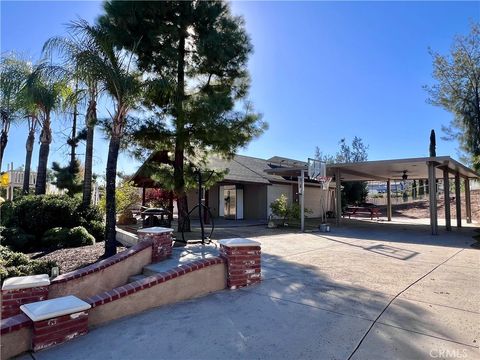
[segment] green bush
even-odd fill
[[[70,228],[77,225],[76,215],[76,211],[79,205],[79,200],[71,198],[67,196],[57,196],[47,195],[35,196],[24,196],[15,203],[14,211],[14,215],[19,226],[26,232],[34,235],[39,239],[43,234],[47,230],[54,227],[66,227]]]
[[[14,219],[15,219],[13,215],[14,207],[14,202],[10,201],[4,201],[0,206],[0,225],[3,226],[10,226],[14,225]]]
[[[65,245],[65,247],[75,247],[82,246],[91,245],[95,244],[95,239],[84,227],[80,226],[70,229],[68,236],[68,241]]]
[[[102,241],[104,237],[104,230],[103,219],[100,210],[95,206],[83,206],[80,199],[66,196],[50,195],[29,195],[20,198],[14,202],[6,202],[1,206],[2,214],[7,213],[5,219],[2,215],[2,224],[8,228],[17,228],[21,230],[13,230],[5,232],[5,239],[15,250],[25,250],[24,240],[27,240],[28,249],[37,249],[41,247],[41,240],[46,231],[50,229],[59,227],[68,228],[72,228],[80,226],[84,227],[88,233],[93,235],[96,241]],[[23,238],[19,238],[18,233],[29,235],[27,239]],[[36,241],[32,240],[31,236],[35,237]]]
[[[272,214],[284,220],[287,218],[289,209],[286,195],[282,194],[281,193],[280,197],[273,201],[270,205],[271,211],[272,209]]]
[[[273,215],[282,219],[284,223],[287,219],[292,220],[300,220],[301,215],[301,211],[300,204],[296,202],[289,206],[288,204],[286,195],[280,194],[282,195],[269,205]],[[304,208],[305,215],[312,213],[312,211],[306,208]]]
[[[70,229],[63,227],[54,227],[54,228],[47,230],[42,237],[41,242],[42,247],[49,248],[61,248],[67,241]]]
[[[70,229],[63,227],[57,227],[47,230],[44,234],[41,241],[42,246],[46,248],[68,248],[77,247],[95,244],[95,239],[83,226],[78,226]]]
[[[87,225],[83,225],[91,235],[95,238],[95,242],[99,242],[104,241],[105,237],[105,226],[103,222],[101,221],[92,221]]]
[[[2,245],[8,246],[19,251],[27,251],[35,247],[36,240],[34,235],[28,234],[23,231],[23,229],[16,227],[12,227],[8,228],[2,228],[1,233]]]
[[[0,276],[2,283],[5,278],[16,276],[20,276],[40,274],[50,274],[52,268],[57,266],[56,262],[49,260],[33,260],[23,253],[15,252],[4,246],[0,245]]]

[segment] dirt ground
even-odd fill
[[[399,204],[392,205],[393,215],[396,216],[402,216],[412,218],[429,218],[429,200],[421,200],[413,203]],[[480,222],[480,190],[471,191],[471,198],[472,220],[475,222]],[[443,196],[438,201],[438,218],[444,218],[445,212],[444,208],[445,206]],[[461,199],[462,219],[466,219],[465,195],[462,193]],[[455,201],[451,202],[450,206],[452,219],[456,219],[456,208]],[[386,213],[386,210],[382,208],[382,213]]]

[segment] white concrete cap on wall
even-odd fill
[[[5,280],[1,290],[14,290],[30,288],[37,287],[46,286],[50,285],[50,280],[48,274],[43,274],[39,275],[35,275],[15,277],[9,278]]]
[[[170,233],[174,231],[175,230],[171,228],[159,227],[151,227],[149,228],[145,228],[137,230],[137,233],[146,234],[155,234]]]
[[[244,238],[233,238],[229,239],[224,239],[217,241],[222,245],[228,247],[244,247],[254,246],[258,246],[262,245],[258,242],[250,239]]]
[[[86,310],[90,309],[91,305],[80,299],[72,295],[67,296],[23,305],[20,308],[32,321],[39,321]]]

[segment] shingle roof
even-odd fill
[[[235,181],[256,183],[265,184],[269,184],[272,182],[287,182],[289,181],[280,176],[267,174],[264,170],[272,167],[270,160],[262,159],[240,155],[235,155],[232,160],[223,159],[217,156],[213,156],[208,159],[208,168],[221,170],[228,169],[228,173],[224,177],[224,181]]]

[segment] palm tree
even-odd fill
[[[31,161],[32,157],[35,139],[36,130],[39,123],[37,109],[30,96],[25,86],[21,93],[21,104],[23,115],[27,120],[28,128],[28,133],[26,143],[26,154],[24,174],[23,184],[22,189],[22,193],[26,195],[29,193],[30,189],[29,185],[30,183]]]
[[[28,75],[29,67],[27,63],[14,55],[2,56],[0,63],[0,122],[1,126],[0,137],[0,170],[2,163],[4,153],[8,140],[8,135],[11,124],[14,119],[19,117],[19,111],[21,110],[20,99],[20,93],[23,86]]]
[[[37,171],[37,178],[35,190],[35,194],[45,194],[46,190],[47,172],[47,168],[50,146],[52,141],[51,118],[52,112],[60,106],[68,85],[63,81],[49,77],[48,65],[40,64],[34,70],[27,80],[26,85],[27,92],[29,97],[35,106],[39,115],[38,119],[41,126],[39,159]]]
[[[116,210],[115,199],[117,168],[117,163],[121,141],[127,124],[128,114],[134,107],[140,97],[141,87],[139,73],[133,69],[132,54],[124,51],[120,51],[116,49],[108,33],[101,27],[97,25],[91,26],[84,19],[71,23],[70,28],[74,36],[81,40],[85,47],[84,51],[78,54],[76,58],[80,68],[88,68],[94,78],[98,79],[101,87],[113,100],[114,107],[108,128],[110,139],[106,170],[106,207],[105,256],[110,256],[116,254]]]
[[[90,42],[84,42],[85,36],[82,32],[75,29],[76,25],[72,24],[68,37],[54,37],[48,40],[43,47],[43,51],[46,56],[50,56],[55,50],[64,63],[56,69],[63,73],[64,77],[75,78],[77,82],[81,82],[83,87],[80,91],[87,99],[87,109],[85,117],[86,133],[86,143],[84,163],[83,195],[82,201],[85,206],[91,203],[92,186],[93,164],[93,149],[94,133],[97,122],[97,103],[99,95],[99,82],[94,71],[90,67],[82,65],[79,61],[79,57],[86,52],[90,51]],[[74,118],[77,112],[74,111]],[[74,154],[72,150],[72,159]]]

